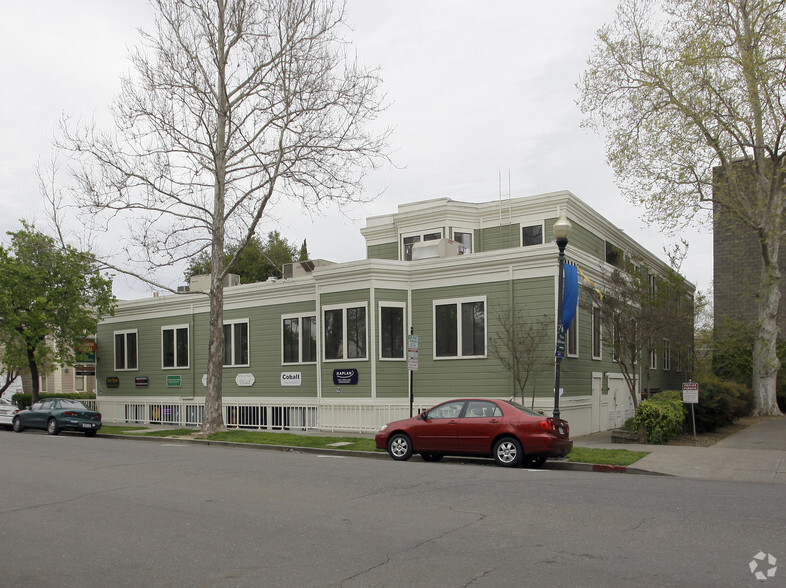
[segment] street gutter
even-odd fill
[[[391,460],[386,452],[355,451],[343,449],[320,448],[221,441],[202,439],[187,439],[172,437],[157,437],[128,434],[103,434],[99,432],[97,436],[103,438],[160,442],[164,441],[187,444],[195,444],[207,446],[211,445],[220,447],[288,452],[296,452],[336,456]],[[566,460],[548,460],[541,469],[571,471],[659,476],[671,476],[666,474],[633,467],[603,464],[596,464],[577,462],[570,462]],[[446,456],[446,460],[453,463],[470,463],[482,465],[494,465],[494,461],[489,458],[460,457]]]

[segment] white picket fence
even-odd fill
[[[409,417],[409,405],[344,403],[305,403],[286,401],[255,401],[251,399],[236,401],[224,399],[223,404],[224,422],[228,428],[287,430],[315,430],[343,432],[374,433],[385,423]],[[155,424],[199,427],[204,415],[204,402],[198,399],[185,401],[157,400],[123,399],[99,397],[95,402],[95,409],[102,413],[102,421],[107,424]],[[431,404],[415,406],[414,413],[426,408]]]

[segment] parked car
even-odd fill
[[[13,417],[18,411],[18,407],[8,400],[4,398],[0,398],[0,425],[4,426],[7,430],[12,428]]]
[[[399,461],[407,460],[416,452],[426,461],[439,461],[444,455],[478,456],[492,456],[500,466],[515,466],[523,464],[538,467],[544,464],[548,457],[566,457],[572,449],[573,443],[569,436],[569,426],[567,421],[544,416],[514,402],[488,399],[458,399],[444,402],[412,418],[393,422],[383,426],[375,437],[377,448],[386,450],[393,459]]]
[[[87,437],[95,436],[102,425],[101,418],[101,413],[87,409],[81,402],[69,399],[47,398],[35,403],[32,407],[19,411],[13,418],[13,430],[20,433],[26,428],[45,429],[49,435],[56,435],[63,430],[83,431]]]

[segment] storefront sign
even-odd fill
[[[333,381],[335,385],[356,385],[358,382],[358,373],[357,369],[351,368],[339,369],[333,371]]]
[[[182,386],[182,377],[179,375],[166,375],[166,386],[169,388],[174,388],[172,387],[178,388]]]
[[[300,386],[302,382],[302,377],[300,372],[281,372],[281,386]]]
[[[235,379],[236,385],[240,387],[249,387],[253,386],[255,382],[255,376],[251,373],[238,373]]]
[[[119,388],[119,378],[117,377],[107,377],[106,380],[106,387],[109,388]]]
[[[146,376],[136,376],[135,379],[135,387],[148,387],[149,383],[149,378]]]

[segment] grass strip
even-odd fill
[[[351,451],[377,451],[373,439],[361,437],[341,437],[297,434],[281,432],[272,432],[241,430],[230,430],[209,435],[207,440],[279,446],[336,449]],[[650,453],[621,449],[595,449],[574,447],[567,460],[573,462],[609,465],[629,466]],[[197,430],[193,428],[167,429],[151,431],[143,427],[104,425],[100,432],[104,434],[123,434],[129,432],[142,436],[155,437],[184,437],[193,435]]]
[[[649,452],[633,451],[622,449],[597,449],[578,447],[574,447],[568,457],[568,461],[574,462],[609,465],[629,466],[649,454]]]
[[[240,430],[230,430],[225,432],[215,433],[206,437],[207,440],[229,442],[280,446],[337,449],[352,451],[376,451],[375,439],[352,437],[334,437],[286,433]],[[155,437],[181,437],[190,436],[199,431],[193,428],[182,428],[180,429],[168,429],[135,433],[140,436]],[[103,430],[108,428],[115,429],[115,427],[102,427],[101,433],[118,434],[132,429],[120,427],[116,427],[119,430]],[[338,447],[333,445],[341,443]]]

